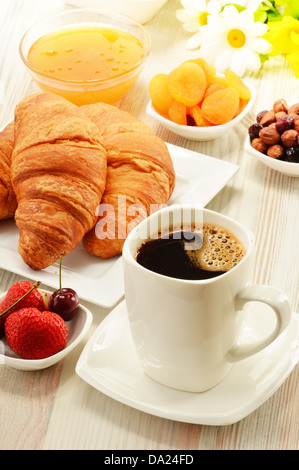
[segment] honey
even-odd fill
[[[47,34],[38,39],[31,47],[28,53],[27,60],[33,70],[48,78],[46,84],[41,82],[36,73],[35,79],[39,81],[39,85],[45,90],[58,93],[78,105],[99,101],[114,103],[119,100],[138,78],[135,70],[144,57],[145,52],[141,43],[135,36],[123,30],[106,26],[82,25],[63,28]],[[104,82],[109,79],[109,83]]]

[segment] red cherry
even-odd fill
[[[74,317],[78,310],[79,304],[79,298],[77,293],[73,289],[69,288],[63,288],[57,290],[52,294],[49,307],[50,311],[54,312],[61,316],[65,321],[69,321]]]
[[[66,321],[72,320],[72,319],[76,314],[78,310],[79,304],[79,298],[77,293],[73,289],[69,288],[62,288],[61,277],[61,269],[63,254],[60,259],[59,278],[60,287],[55,291],[51,295],[49,307],[50,311],[56,313],[62,317]]]

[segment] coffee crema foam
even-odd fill
[[[202,229],[202,247],[198,250],[187,250],[186,252],[192,264],[196,265],[198,268],[209,271],[228,271],[237,265],[246,254],[246,250],[243,244],[239,241],[237,237],[227,229],[217,224],[204,223]]]

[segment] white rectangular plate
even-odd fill
[[[106,260],[100,259],[89,254],[80,243],[72,252],[63,259],[62,275],[64,287],[71,287],[77,291],[80,299],[89,301],[101,306],[110,308],[116,304],[124,294],[123,272],[121,256]],[[237,165],[172,145],[167,143],[174,164],[176,175],[176,185],[169,204],[178,203],[198,204],[204,207],[226,184],[239,168]],[[57,290],[59,284],[58,277],[59,263],[39,271],[34,271],[25,264],[18,252],[18,230],[13,220],[0,221],[0,267],[30,279],[37,280]]]

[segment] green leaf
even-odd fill
[[[284,13],[285,16],[291,16],[298,19],[299,17],[299,4],[298,0],[291,0],[293,1],[289,1],[285,8]]]
[[[275,6],[275,2],[267,0],[261,3],[258,8],[255,12],[254,15],[255,21],[267,22],[268,21],[276,21],[277,19],[281,19],[281,15],[278,11]],[[282,1],[288,1],[286,0],[279,0]]]
[[[271,22],[275,21],[279,21],[283,18],[282,17],[278,12],[272,12],[272,11],[268,13],[268,21]]]
[[[257,9],[254,13],[254,21],[257,22],[262,22],[262,23],[266,22],[268,17],[266,12],[259,9]]]
[[[269,60],[269,56],[265,54],[259,54],[261,62],[262,63],[267,62],[265,61]]]

